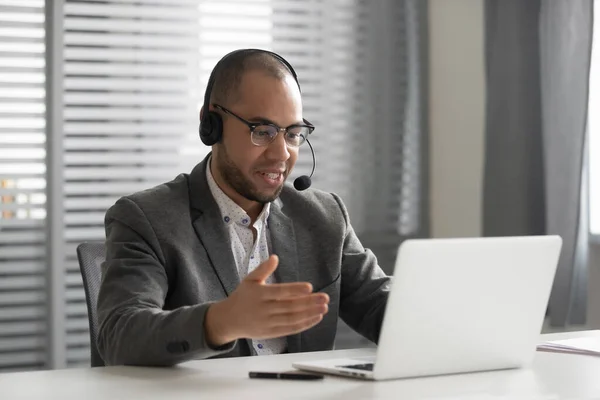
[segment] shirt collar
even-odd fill
[[[250,226],[250,218],[246,212],[228,196],[225,194],[215,181],[211,171],[211,159],[207,161],[206,174],[209,188],[221,212],[223,222],[227,225],[234,223],[245,226]],[[254,224],[255,227],[261,226],[266,224],[270,211],[270,203],[266,203]]]

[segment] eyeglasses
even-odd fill
[[[264,146],[268,145],[275,140],[279,132],[283,132],[286,144],[291,147],[299,147],[305,142],[309,134],[316,128],[306,120],[304,120],[305,124],[297,124],[291,125],[285,128],[281,128],[274,124],[266,122],[259,122],[255,123],[247,121],[226,108],[214,103],[214,107],[236,118],[245,124],[250,128],[251,138],[252,143],[257,146]]]

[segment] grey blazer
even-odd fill
[[[203,326],[205,313],[210,304],[223,299],[234,291],[240,281],[225,226],[222,222],[220,211],[209,189],[205,174],[208,157],[188,174],[181,174],[168,183],[119,199],[107,212],[105,219],[107,252],[98,302],[98,349],[107,365],[123,364],[136,365],[171,365],[192,359],[255,355],[249,340],[241,340],[216,348],[209,346],[205,339]],[[273,252],[279,256],[280,262],[274,276],[280,282],[309,281],[316,291],[326,292],[330,297],[329,311],[318,325],[304,332],[287,337],[287,352],[299,352],[329,350],[333,348],[338,316],[355,330],[373,342],[378,340],[388,294],[390,280],[379,267],[375,255],[361,245],[350,224],[345,206],[336,195],[312,189],[301,192],[286,184],[279,198],[273,202],[268,222]]]

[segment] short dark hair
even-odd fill
[[[240,99],[238,89],[245,73],[254,70],[259,70],[264,72],[269,76],[279,79],[283,79],[288,75],[292,76],[290,70],[279,60],[271,54],[253,49],[251,49],[228,56],[219,67],[215,74],[215,79],[210,98],[211,103],[215,103],[227,105],[235,102]]]

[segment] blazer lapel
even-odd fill
[[[232,252],[227,230],[222,220],[219,208],[210,191],[206,177],[207,164],[210,157],[210,153],[204,161],[196,166],[190,175],[190,205],[196,211],[192,213],[192,223],[195,231],[210,260],[211,265],[218,277],[226,295],[230,295],[240,283],[240,279]]]
[[[281,283],[292,282],[297,282],[299,277],[298,262],[298,257],[294,230],[292,220],[284,214],[281,200],[278,199],[271,204],[271,210],[269,215],[268,224],[273,253],[279,257],[279,264],[274,274],[277,282]],[[301,334],[295,334],[287,337],[288,352],[295,353],[301,351]]]

